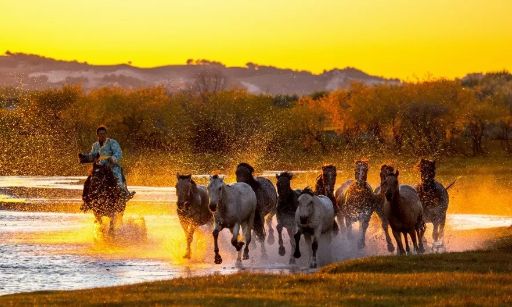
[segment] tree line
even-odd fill
[[[269,167],[277,167],[286,161],[337,153],[351,153],[357,156],[368,152],[399,153],[404,155],[437,157],[451,155],[477,156],[498,150],[512,155],[512,75],[506,72],[470,75],[458,80],[439,80],[391,85],[367,85],[355,83],[348,88],[330,92],[313,93],[307,97],[256,95],[243,90],[208,90],[201,89],[171,93],[162,87],[127,89],[112,87],[86,91],[76,85],[38,91],[27,91],[15,88],[0,89],[0,174],[63,174],[76,173],[76,152],[88,149],[95,138],[95,128],[102,123],[108,127],[110,135],[119,141],[127,155],[150,157],[154,154],[231,156],[255,155]],[[499,146],[487,146],[498,142]]]

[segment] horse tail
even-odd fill
[[[456,182],[457,180],[461,178],[461,176],[458,176],[455,180],[448,185],[447,186],[445,189],[447,190],[451,188]]]
[[[257,237],[260,241],[264,241],[265,239],[264,219],[264,218],[259,210],[256,210],[254,217],[254,219],[253,228]]]

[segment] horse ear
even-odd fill
[[[395,173],[395,176],[398,177],[399,175],[399,173],[398,168]]]
[[[176,177],[179,181],[180,176],[179,172],[176,173]]]

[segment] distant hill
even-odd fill
[[[225,88],[244,88],[253,93],[300,95],[309,94],[320,91],[328,91],[349,86],[353,82],[372,84],[390,83],[399,84],[400,79],[387,79],[376,76],[369,75],[357,69],[349,67],[342,69],[335,69],[316,74],[306,71],[299,71],[247,63],[245,67],[226,67],[222,63],[203,60],[189,60],[183,65],[170,65],[151,68],[139,68],[128,64],[112,65],[91,65],[85,62],[69,61],[62,61],[36,55],[7,52],[0,57],[0,86],[18,86],[22,85],[26,88],[35,89],[60,86],[66,84],[81,84],[83,88],[88,89],[113,85],[128,88],[158,85],[163,85],[171,91],[175,91],[192,88],[200,75],[223,79],[221,85]]]

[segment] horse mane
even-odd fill
[[[316,180],[315,191],[316,194],[323,194],[325,190],[323,179],[323,177],[321,173],[317,178]]]
[[[254,169],[250,164],[243,162],[238,164],[237,169],[241,167],[243,167],[249,170],[251,174],[254,173]]]
[[[312,196],[316,196],[315,195],[312,189],[308,186],[306,187],[302,190],[302,191],[300,195],[307,194]]]
[[[187,174],[185,175],[179,174],[178,177],[178,179],[189,179],[190,177],[190,180],[192,176],[191,174]]]
[[[281,172],[281,173],[277,175],[280,177],[287,177],[291,180],[293,177],[293,173],[292,173],[288,171],[283,171],[285,172]]]
[[[198,191],[197,185],[195,181],[191,179],[191,184],[193,193],[196,194]]]
[[[322,166],[322,170],[333,169],[331,170],[336,170],[336,166],[332,164],[325,164]]]

